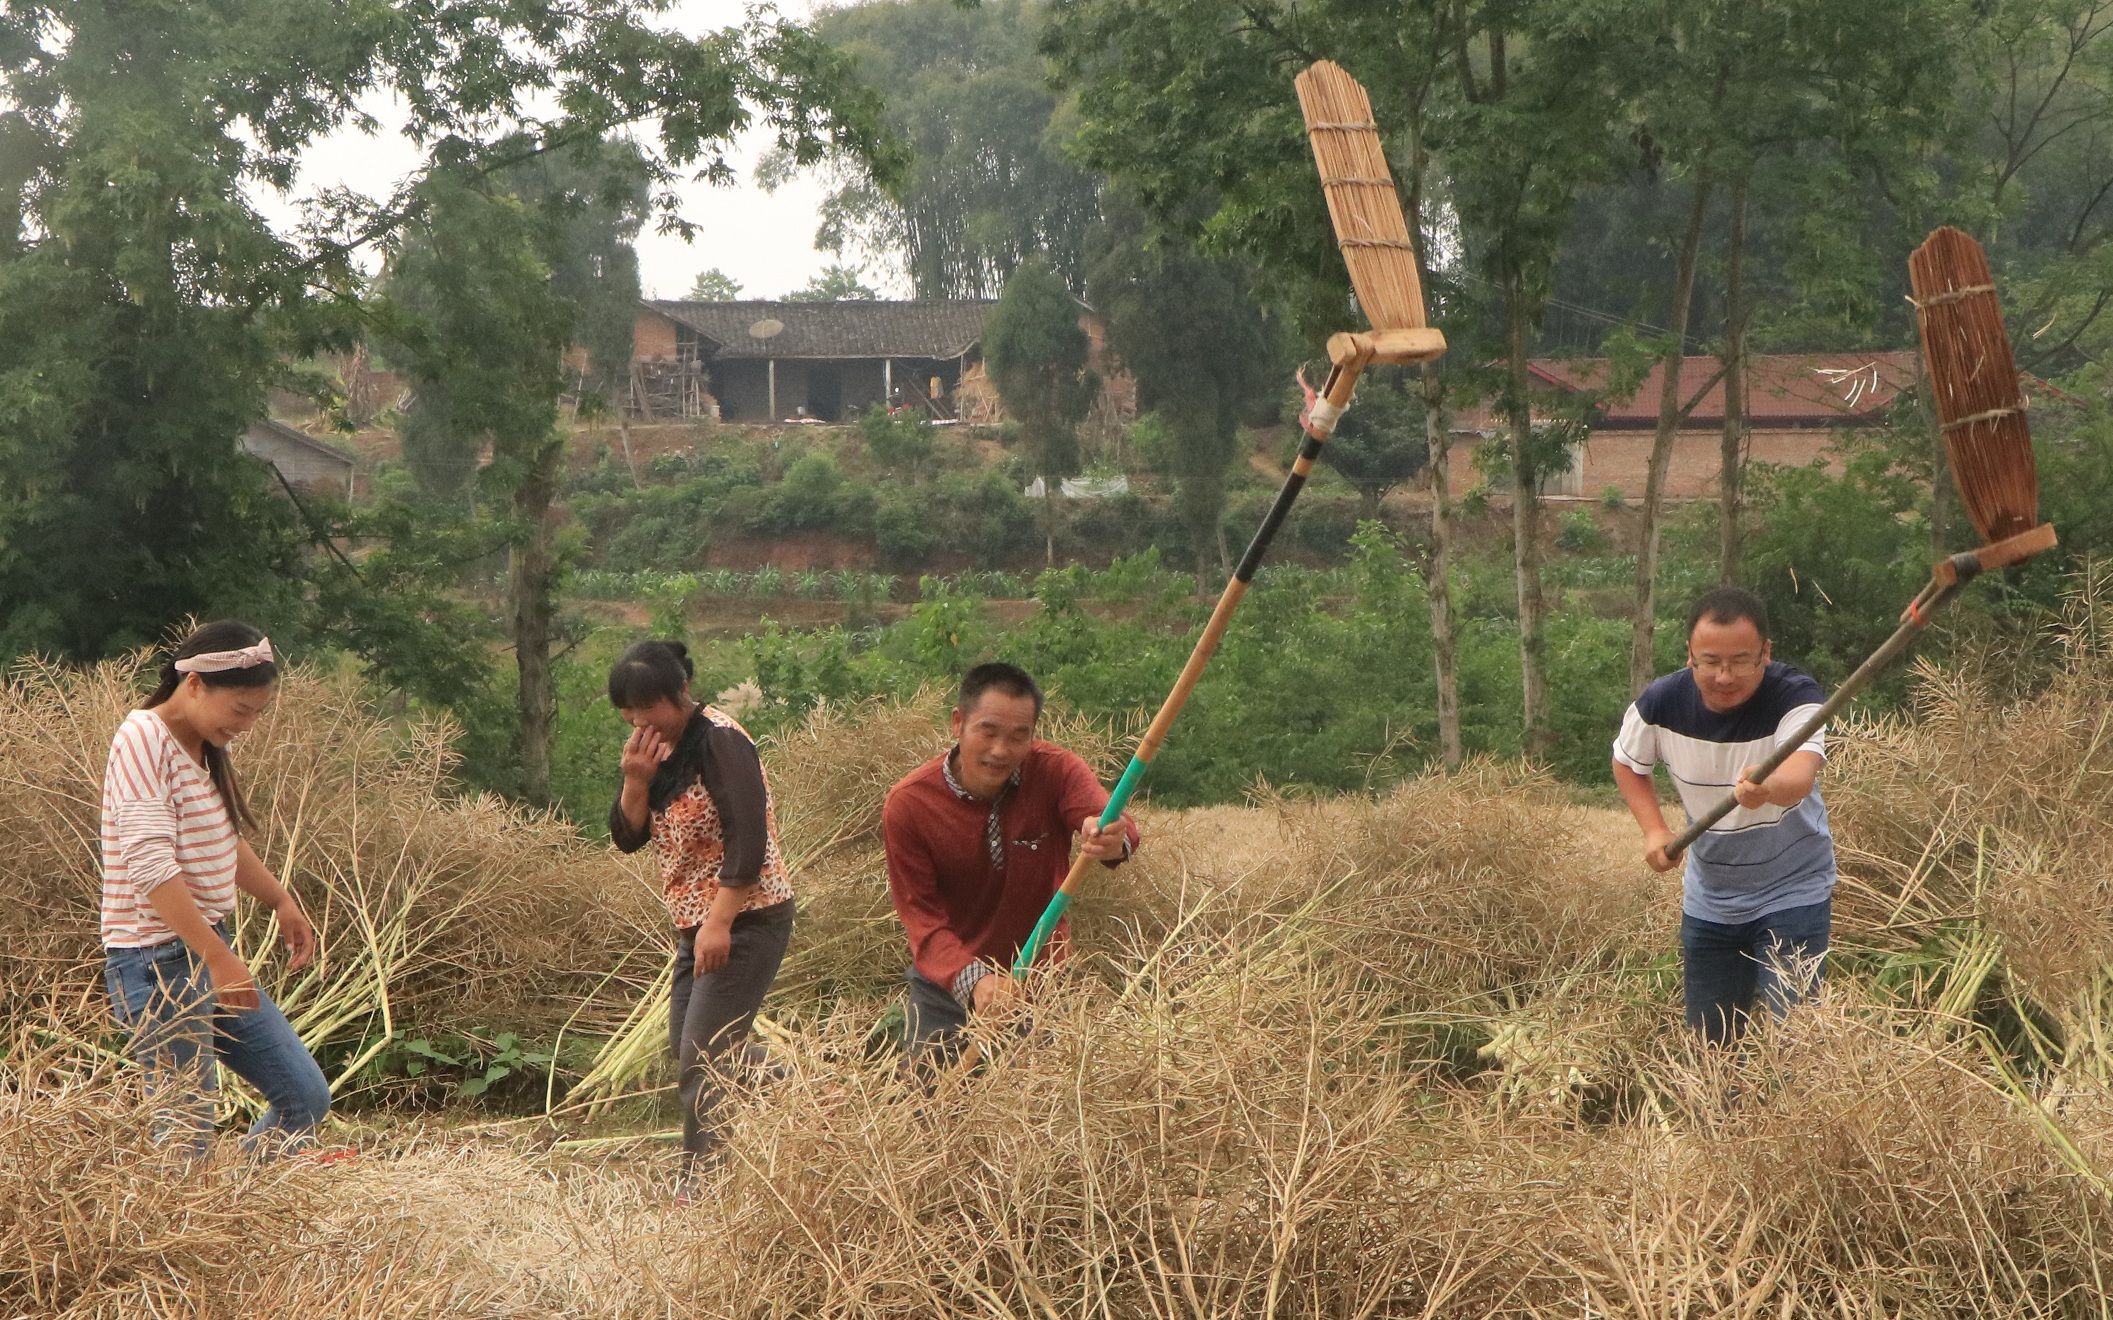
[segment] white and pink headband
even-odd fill
[[[174,660],[173,667],[178,673],[211,673],[252,668],[260,665],[274,662],[274,654],[268,637],[251,646],[233,650],[206,653]]]

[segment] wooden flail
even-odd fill
[[[1361,310],[1372,324],[1369,331],[1337,333],[1327,343],[1332,366],[1326,383],[1301,420],[1305,438],[1290,473],[1226,586],[1176,682],[1136,750],[1101,817],[1102,828],[1112,828],[1164,742],[1222,638],[1263,557],[1312,470],[1338,418],[1351,401],[1361,371],[1375,363],[1411,363],[1435,359],[1446,351],[1443,333],[1428,326],[1416,255],[1364,87],[1339,66],[1322,60],[1294,80],[1336,236]],[[1016,959],[1014,974],[1025,976],[1066,910],[1076,887],[1091,867],[1082,852]]]
[[[1923,351],[1951,471],[1962,502],[1985,546],[1976,553],[1983,570],[2018,562],[2055,545],[2053,526],[2039,522],[2036,469],[2019,377],[1987,260],[1978,242],[1954,227],[1935,230],[1911,256],[1909,265]]]
[[[2036,469],[2018,374],[1987,261],[1979,243],[1955,227],[1937,229],[1909,258],[1910,273],[1926,367],[1955,485],[1984,545],[1949,557],[1934,566],[1931,580],[1907,607],[1894,634],[1842,684],[1800,730],[1781,740],[1774,754],[1747,774],[1751,782],[1762,782],[1838,712],[1877,673],[1903,653],[1939,609],[1982,572],[2016,565],[2057,545],[2054,527],[2039,520]],[[1738,805],[1728,796],[1695,820],[1666,849],[1675,857]]]

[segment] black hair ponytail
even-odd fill
[[[610,671],[608,689],[610,701],[618,710],[634,710],[654,705],[661,700],[680,701],[683,692],[695,673],[685,643],[678,641],[645,641],[633,645],[620,656]]]

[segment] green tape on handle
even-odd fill
[[[1060,890],[1052,898],[1017,957],[1013,969],[1015,978],[1024,978],[1067,911],[1072,896]]]
[[[1149,768],[1149,762],[1133,757],[1111,794],[1109,801],[1100,818],[1100,824],[1103,830],[1114,824],[1123,813],[1131,796]]]

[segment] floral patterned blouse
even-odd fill
[[[623,852],[634,852],[652,841],[671,918],[678,929],[694,928],[704,922],[721,886],[751,889],[741,908],[744,913],[794,898],[783,856],[768,781],[752,738],[731,715],[703,704],[693,714],[674,750],[657,770],[648,790],[649,817],[645,829],[634,829],[624,817],[620,795],[609,816],[612,839]]]

